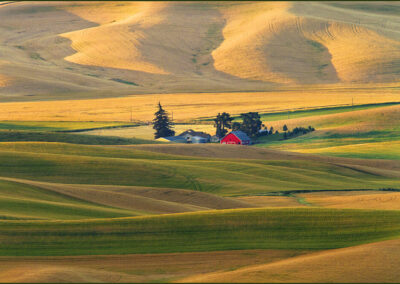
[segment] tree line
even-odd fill
[[[275,130],[271,125],[270,130],[262,123],[261,118],[258,112],[252,112],[242,113],[240,116],[242,122],[233,121],[236,119],[226,112],[219,113],[213,120],[216,131],[216,135],[218,138],[222,138],[227,134],[229,130],[236,131],[242,131],[252,138],[253,138],[275,134],[279,134],[279,130]],[[158,107],[158,111],[154,114],[155,116],[152,123],[155,131],[154,135],[155,139],[165,137],[174,136],[175,132],[173,128],[174,123],[169,117],[167,112],[163,108],[159,101]],[[284,139],[308,133],[315,130],[311,125],[307,128],[301,127],[296,127],[291,132],[285,124],[282,129],[284,132]]]
[[[243,113],[239,116],[242,118],[242,122],[233,122],[234,118],[228,113],[224,112],[218,114],[214,120],[214,126],[216,129],[216,136],[220,138],[224,137],[227,133],[229,129],[233,131],[237,131],[239,130],[244,132],[250,137],[254,138],[260,135],[260,131],[263,125],[260,116],[257,112],[253,112]]]

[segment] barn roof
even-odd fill
[[[251,140],[247,135],[247,134],[242,131],[232,131],[231,133],[235,135],[237,137],[242,141],[251,141]]]

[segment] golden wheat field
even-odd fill
[[[238,114],[249,111],[272,112],[308,108],[343,105],[351,105],[352,99],[358,104],[379,103],[398,101],[398,94],[390,90],[384,92],[376,91],[364,92],[332,91],[311,90],[307,91],[248,93],[217,93],[197,94],[193,93],[179,94],[137,95],[118,98],[83,100],[66,100],[31,102],[12,102],[0,104],[0,120],[49,121],[123,121],[128,122],[132,120],[146,122],[152,121],[158,102],[161,102],[165,108],[173,117],[176,122],[186,122],[205,117],[213,117],[219,112],[228,111],[232,114]]]
[[[0,43],[3,52],[0,56],[0,99],[4,101],[54,99],[71,99],[105,97],[147,93],[227,92],[277,90],[295,86],[325,85],[331,88],[377,85],[389,86],[398,82],[400,53],[399,33],[400,21],[397,16],[399,2],[366,2],[361,4],[336,2],[198,2],[72,2],[4,2],[0,7]]]
[[[229,270],[253,264],[272,262],[307,253],[307,250],[242,250],[238,251],[201,252],[189,253],[149,254],[124,255],[96,256],[29,258],[0,257],[0,282],[17,282],[24,283],[29,282],[44,283],[57,281],[74,283],[91,282],[110,282],[123,283],[132,282],[136,283],[159,282],[178,279],[197,273],[203,273],[224,270]]]
[[[307,202],[312,204],[315,206],[319,206],[333,208],[344,208],[367,209],[379,209],[398,210],[400,209],[399,202],[400,194],[396,192],[334,192],[330,193],[324,192],[316,193],[299,194],[296,196],[304,198]]]
[[[314,283],[319,283],[323,282],[327,279],[334,283],[341,283],[345,282],[354,283],[361,283],[366,282],[371,283],[392,282],[396,282],[400,276],[397,267],[394,263],[398,262],[398,254],[394,253],[399,250],[399,240],[392,240],[336,250],[324,251],[275,262],[270,264],[254,265],[228,272],[217,272],[184,278],[182,282],[228,283],[258,282],[263,283],[267,278],[269,283],[297,283],[301,282]]]

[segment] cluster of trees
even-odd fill
[[[221,114],[222,113],[218,113],[218,114],[214,120],[214,126],[216,129],[216,136],[220,138],[224,137],[227,133],[228,131],[228,129],[232,129],[232,122],[234,119],[235,118],[231,117],[229,113],[224,112]]]
[[[310,126],[308,128],[300,127],[296,127],[291,131],[289,131],[287,125],[284,125],[283,127],[284,135],[284,139],[287,139],[294,136],[303,135],[316,130],[314,128]]]
[[[260,130],[263,125],[260,116],[257,112],[250,112],[241,114],[242,122],[233,122],[234,118],[228,113],[224,112],[218,114],[214,120],[214,126],[216,129],[216,135],[220,138],[224,137],[227,133],[229,128],[233,131],[237,131],[239,130],[244,132],[250,137],[256,137],[260,135]]]

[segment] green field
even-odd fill
[[[400,160],[400,140],[396,141],[376,142],[366,142],[354,144],[346,144],[338,146],[332,146],[322,147],[321,143],[320,146],[316,148],[308,148],[298,149],[297,151],[308,153],[322,154],[322,155],[342,157],[376,159],[383,159]]]
[[[137,138],[125,138],[117,137],[101,136],[78,134],[63,133],[57,132],[39,131],[17,130],[0,130],[0,142],[23,141],[31,141],[54,142],[60,142],[77,144],[98,145],[121,145],[144,144],[149,144],[160,143],[153,140],[148,140]]]
[[[344,108],[301,111],[293,113],[294,117],[284,122],[309,124],[308,119],[316,119],[317,131],[285,140],[282,134],[259,138],[255,146],[240,149],[249,153],[260,152],[252,158],[245,156],[237,158],[229,151],[209,145],[186,152],[177,147],[174,153],[157,151],[157,147],[168,149],[166,144],[139,147],[133,145],[156,143],[152,140],[59,132],[83,129],[92,123],[15,123],[12,130],[0,130],[0,177],[5,177],[64,184],[126,186],[144,187],[148,191],[162,188],[169,194],[178,189],[200,191],[226,197],[261,195],[279,196],[284,192],[307,190],[364,190],[389,188],[400,189],[396,159],[400,158],[398,140],[397,113],[393,111],[383,118],[392,120],[388,124],[381,123],[381,112],[365,119],[363,113],[355,115],[348,108]],[[0,255],[16,256],[112,254],[187,252],[225,250],[260,249],[309,249],[314,250],[338,248],[400,237],[400,211],[323,209],[307,204],[307,208],[262,209],[235,209],[149,216],[156,211],[124,207],[104,202],[105,196],[91,199],[89,194],[97,192],[95,187],[82,199],[26,183],[0,180]],[[392,160],[383,166],[375,161],[366,163],[350,159],[331,160],[309,156],[293,156],[278,151],[266,153],[264,147],[323,155]],[[366,123],[374,120],[380,126],[351,131],[341,128]],[[385,110],[384,106],[358,106],[359,111]],[[211,151],[222,151],[218,157],[203,155],[209,146]],[[280,123],[278,114],[272,114],[267,118]],[[98,124],[99,128],[119,126]],[[170,201],[159,200],[158,206]],[[348,116],[335,116],[341,112]],[[117,145],[132,145],[127,147]]]
[[[400,160],[399,150],[400,132],[396,129],[391,130],[382,130],[368,131],[356,133],[337,133],[333,130],[325,131],[319,131],[284,140],[282,134],[259,138],[260,143],[255,145],[257,147],[265,147],[282,150],[306,153],[311,153],[334,156],[353,158],[380,159],[385,159]]]
[[[383,106],[355,112],[350,112],[339,114],[324,115],[315,118],[311,117],[298,119],[291,119],[278,121],[274,128],[278,128],[281,132],[279,135],[275,135],[259,138],[257,142],[256,146],[298,152],[354,158],[381,159],[399,160],[400,122],[398,107],[394,106]],[[317,131],[284,140],[281,128],[283,124],[287,124],[291,130],[296,126],[306,127],[311,124]]]
[[[1,190],[0,197],[0,220],[17,219],[69,219],[106,218],[132,216],[139,215],[132,212],[116,208],[107,207],[77,199],[64,195],[55,193],[41,188],[13,182],[0,180],[0,186]]]
[[[352,189],[376,189],[388,187],[399,188],[400,183],[399,179],[380,173],[361,171],[355,168],[316,161],[306,160],[257,160],[198,158],[127,149],[117,149],[108,147],[76,145],[53,143],[5,143],[0,145],[0,176],[20,178],[61,183],[98,184],[131,185],[154,187],[165,187],[198,190],[226,196],[249,194],[256,194],[289,190]]]
[[[152,253],[178,252],[269,248],[280,249],[330,249],[400,237],[400,211],[341,210],[319,209],[242,209],[166,215],[162,216],[72,221],[1,221],[0,226],[0,235],[2,242],[0,249],[0,255],[63,255]]]

